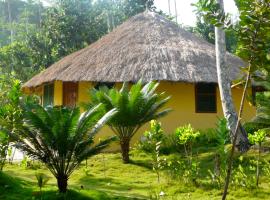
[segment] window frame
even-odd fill
[[[208,114],[206,113],[212,114],[217,113],[217,84],[215,83],[196,83],[195,86],[195,113],[201,113],[201,114],[205,113]],[[210,96],[214,96],[215,101],[214,101],[215,103],[214,108],[215,108],[214,110],[210,110],[204,111],[198,109],[199,95]],[[206,92],[204,93],[200,92],[199,94],[198,90],[198,86],[201,85],[212,85],[215,89],[214,88],[214,93]]]
[[[80,83],[76,82],[66,81],[68,82],[63,82],[62,93],[62,104],[64,107],[73,108],[77,106],[78,105],[79,93],[79,84]],[[68,92],[69,92],[67,88],[68,88],[70,87],[66,87],[70,84],[74,86],[75,86],[75,91],[76,95],[75,100],[74,105],[67,105],[65,101],[66,101],[66,96]]]
[[[94,89],[99,90],[99,88],[106,86],[108,89],[112,89],[115,85],[115,82],[96,82],[94,86]]]
[[[54,106],[54,83],[46,83],[45,85],[44,83],[43,90],[42,101],[42,105],[43,107],[50,106]],[[50,103],[45,105],[45,99],[46,101],[45,92],[49,90],[46,90],[46,87],[52,87],[49,89],[51,89],[50,93],[52,94],[50,98],[51,98],[51,102]]]

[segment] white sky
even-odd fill
[[[198,0],[155,0],[155,6],[157,7],[158,11],[159,9],[169,14],[169,4],[168,2],[170,1],[171,13],[174,17],[175,15],[175,1],[177,6],[178,19],[178,23],[185,24],[183,25],[188,25],[192,26],[195,25],[196,20],[195,15],[193,12],[195,7],[191,6],[191,3],[196,3],[197,1]],[[237,8],[235,5],[234,0],[224,0],[224,3],[225,11],[234,15],[235,17],[237,14]]]
[[[193,12],[195,8],[191,5],[191,3],[195,3],[199,0],[154,0],[155,1],[155,5],[159,11],[160,10],[161,10],[166,13],[169,14],[169,4],[168,2],[170,1],[171,13],[174,17],[175,15],[175,3],[176,1],[178,23],[184,24],[185,25],[194,26],[196,21],[195,13]],[[235,5],[234,0],[224,0],[225,11],[232,14],[233,16],[237,16],[237,8]],[[45,5],[50,5],[49,0],[41,0],[44,4]]]

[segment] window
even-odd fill
[[[109,82],[98,82],[95,86],[94,88],[98,90],[100,87],[104,87],[105,86],[109,88],[109,89],[113,88],[114,84],[115,83]]]
[[[196,108],[195,108],[197,113],[215,113],[217,112],[216,97],[216,84],[210,83],[199,83],[201,84],[196,84],[195,89],[195,100]]]
[[[63,105],[67,107],[75,107],[77,102],[78,96],[78,83],[74,82],[63,82]]]
[[[267,91],[264,87],[260,86],[252,86],[252,99],[251,99],[253,106],[256,106],[256,102],[261,95],[263,95],[264,92]]]
[[[43,99],[43,105],[44,107],[49,105],[53,105],[54,101],[54,84],[46,84],[45,86],[44,84]]]

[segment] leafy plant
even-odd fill
[[[151,120],[150,123],[150,131],[145,131],[144,136],[140,142],[139,145],[139,149],[143,150],[144,151],[149,153],[153,153],[155,150],[156,143],[160,141],[163,141],[165,137],[164,133],[161,127],[161,123],[156,121],[157,120]]]
[[[22,99],[21,89],[20,87],[21,83],[11,75],[9,77],[1,73],[0,78],[0,169],[2,170],[4,166],[8,152],[9,148],[9,144],[11,141],[11,137],[10,139],[9,134],[13,132],[21,126],[22,122],[21,120],[22,116]]]
[[[262,143],[265,141],[267,133],[265,129],[261,129],[255,132],[253,133],[255,134],[249,134],[249,141],[253,144],[257,144],[258,146],[258,152],[256,168],[256,184],[257,188],[259,184],[260,170],[260,163],[261,153]]]
[[[24,119],[24,123],[21,129],[12,134],[12,137],[18,142],[17,147],[26,153],[27,155],[44,163],[57,180],[58,187],[60,193],[66,193],[68,181],[69,177],[72,173],[79,165],[85,159],[96,154],[109,145],[109,144],[114,138],[113,136],[94,145],[94,137],[101,127],[117,112],[113,109],[104,115],[100,115],[101,106],[100,104],[81,114],[79,108],[72,109],[60,107],[48,107],[44,108],[39,105],[29,106],[25,112]]]
[[[175,130],[175,134],[177,135],[180,144],[184,145],[184,148],[186,156],[189,160],[190,164],[192,163],[192,148],[194,141],[195,143],[196,138],[198,138],[200,134],[198,131],[194,131],[194,130],[190,124],[180,127]]]
[[[9,147],[9,139],[8,134],[4,133],[6,132],[0,131],[0,171],[2,171],[6,161],[7,152]]]
[[[156,172],[157,176],[158,182],[160,182],[160,170],[162,167],[162,159],[160,156],[160,152],[162,141],[162,140],[164,137],[163,131],[161,128],[161,123],[156,121],[157,120],[151,120],[150,123],[150,131],[146,131],[145,134],[144,134],[148,142],[149,149],[152,155],[153,165],[153,170]]]
[[[46,185],[49,180],[49,178],[46,174],[42,173],[38,172],[40,173],[36,173],[35,176],[37,180],[37,184],[40,190],[40,193],[42,193],[42,188]]]
[[[122,155],[122,159],[124,163],[129,163],[129,156],[130,142],[132,138],[143,125],[148,122],[154,119],[157,119],[167,114],[171,109],[165,109],[161,111],[160,110],[169,99],[169,97],[164,97],[164,93],[156,93],[155,91],[159,84],[158,83],[150,82],[144,85],[140,81],[129,88],[125,82],[122,87],[119,91],[115,88],[109,89],[107,86],[99,88],[99,90],[93,89],[91,92],[91,98],[92,102],[86,107],[91,107],[97,104],[102,103],[103,111],[104,113],[114,108],[117,109],[117,112],[107,123],[113,132],[119,137]]]
[[[240,187],[249,188],[254,188],[255,184],[254,184],[256,180],[255,180],[254,176],[250,176],[249,174],[254,173],[256,170],[255,163],[253,159],[245,161],[243,156],[240,156],[238,159],[238,164],[234,171],[232,175],[232,183],[236,188],[240,186]]]
[[[189,184],[191,183],[196,185],[197,187],[198,183],[198,179],[200,167],[199,168],[199,163],[197,160],[193,160],[190,162],[192,163],[181,160],[178,158],[174,158],[172,159],[167,161],[165,167],[168,174],[173,180],[177,179],[180,181],[186,183],[184,184]]]

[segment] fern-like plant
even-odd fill
[[[37,180],[37,184],[40,190],[40,194],[42,192],[42,188],[46,185],[49,180],[49,177],[45,175],[47,174],[41,173],[36,173],[36,175],[35,175]]]
[[[102,102],[103,106],[104,112],[106,112],[112,109],[117,109],[117,112],[107,123],[114,133],[119,137],[120,141],[122,155],[122,159],[124,163],[129,163],[129,154],[130,142],[132,138],[140,128],[146,123],[154,119],[160,118],[168,113],[171,109],[165,109],[161,111],[160,110],[169,99],[169,97],[164,97],[164,93],[157,93],[156,90],[159,84],[158,83],[150,82],[144,85],[141,81],[133,85],[129,89],[128,84],[124,83],[120,91],[115,88],[110,89],[107,87],[100,87],[99,90],[93,89],[91,92],[91,98],[92,102],[87,106],[91,107]]]
[[[101,106],[100,104],[81,114],[79,108],[75,108],[71,109],[62,107],[48,107],[44,108],[38,105],[32,106],[25,111],[24,120],[24,124],[20,131],[13,133],[12,136],[17,142],[17,147],[26,153],[30,157],[37,159],[44,163],[56,179],[60,193],[65,193],[67,190],[68,180],[73,171],[78,167],[81,162],[87,158],[96,154],[105,148],[115,137],[111,137],[96,144],[94,144],[94,136],[105,123],[116,113],[115,109],[111,110],[104,115],[100,115]]]

